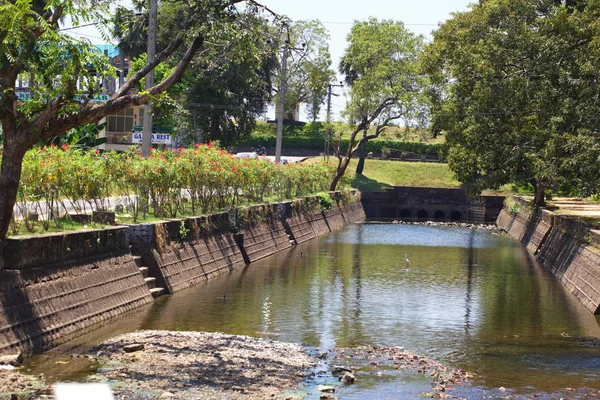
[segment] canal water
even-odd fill
[[[476,374],[466,387],[456,388],[452,394],[470,398],[502,396],[507,394],[527,396],[536,393],[548,398],[572,397],[578,393],[565,388],[600,388],[600,347],[585,346],[585,338],[600,337],[599,320],[587,310],[548,273],[538,266],[524,248],[508,236],[484,230],[451,227],[383,224],[365,224],[350,226],[238,270],[177,294],[160,298],[146,311],[119,325],[120,330],[151,329],[212,331],[271,338],[282,341],[302,343],[322,349],[371,345],[391,347],[400,346],[409,351]],[[421,389],[431,391],[430,381],[413,377],[381,380],[367,379],[337,394],[342,398],[420,398]]]

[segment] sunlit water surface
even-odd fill
[[[547,398],[560,398],[565,388],[600,388],[600,349],[581,346],[581,337],[600,337],[598,319],[584,308],[549,274],[536,264],[521,245],[507,236],[484,231],[461,228],[377,224],[351,226],[283,253],[259,261],[232,273],[174,295],[161,297],[146,311],[118,325],[118,330],[151,329],[214,331],[271,338],[283,341],[302,343],[323,349],[368,345],[401,346],[410,351],[477,374],[470,386],[456,389],[454,393],[470,398],[493,394],[502,386],[515,395],[544,392]],[[410,376],[388,381],[369,378],[338,394],[342,398],[420,398],[420,390],[430,388],[428,380]],[[90,341],[103,339],[103,332]]]

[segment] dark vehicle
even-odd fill
[[[261,145],[258,145],[254,151],[257,155],[262,156],[263,156],[267,155],[267,151],[265,147]]]

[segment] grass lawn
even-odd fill
[[[365,167],[362,175],[357,175],[354,173],[358,160],[352,159],[348,169],[351,173],[351,186],[362,191],[379,191],[392,186],[413,186],[447,188],[460,188],[460,183],[454,177],[447,164],[435,163],[407,162],[373,160],[365,159]]]

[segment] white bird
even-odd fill
[[[408,258],[407,254],[405,254],[405,262],[407,266],[410,266],[411,263],[409,259]]]

